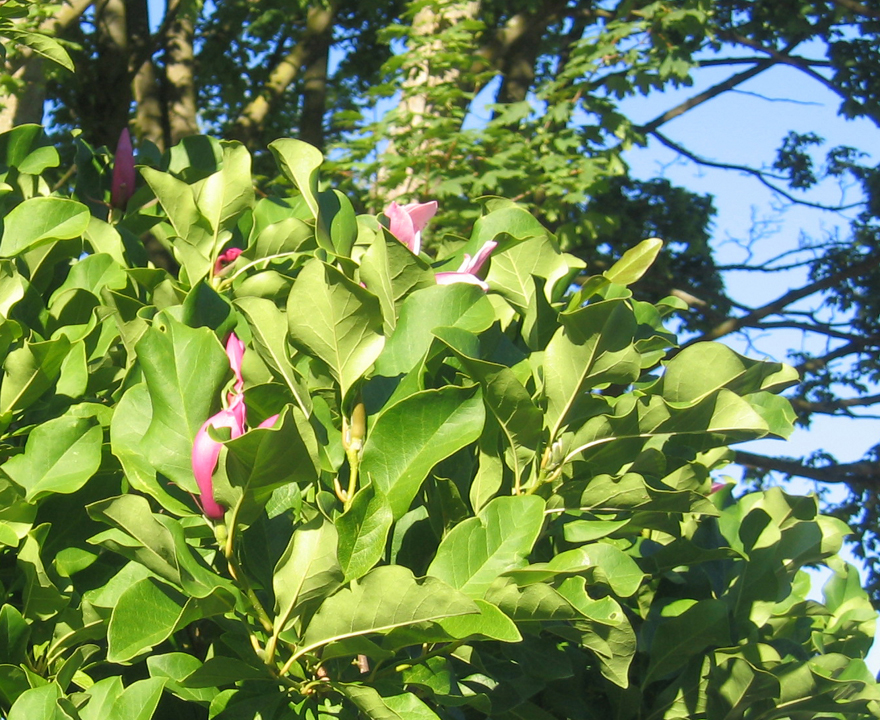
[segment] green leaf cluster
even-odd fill
[[[270,147],[281,175],[277,194],[256,199],[248,154],[238,143],[191,137],[141,173],[144,182],[124,213],[96,216],[81,196],[9,195],[0,240],[0,335],[4,358],[0,383],[0,706],[8,718],[450,718],[855,718],[880,716],[880,691],[864,665],[876,618],[853,570],[837,557],[847,526],[818,513],[816,501],[773,490],[734,500],[728,488],[713,492],[713,473],[729,460],[729,443],[790,433],[794,414],[777,393],[797,380],[791,367],[742,357],[720,345],[702,342],[679,351],[663,320],[675,302],[645,303],[629,290],[663,250],[648,239],[603,273],[571,286],[583,267],[525,209],[509,201],[489,199],[457,253],[436,262],[410,253],[375,216],[357,216],[345,196],[324,185],[320,152],[296,140],[279,140]],[[211,492],[227,513],[214,522],[201,515],[193,469],[193,438],[240,391],[249,429],[234,437],[224,429],[207,431],[220,450]],[[486,276],[489,292],[469,283],[436,284],[435,272],[496,241]],[[833,571],[822,602],[813,601],[805,568],[825,562]],[[146,237],[165,246],[180,272],[150,264],[141,244]],[[244,343],[241,389],[223,347],[232,332]],[[30,142],[18,166],[34,167],[33,130],[21,127],[6,143]]]

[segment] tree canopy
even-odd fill
[[[837,556],[849,526],[855,527],[878,593],[876,449],[858,463],[838,464],[824,448],[805,458],[763,456],[729,447],[748,439],[785,436],[818,415],[869,414],[878,402],[878,173],[858,147],[824,147],[819,131],[786,133],[775,156],[758,168],[698,154],[669,129],[674,119],[779,66],[793,68],[839,98],[841,115],[877,123],[877,1],[486,2],[168,2],[159,18],[146,0],[76,0],[58,5],[9,1],[0,8],[0,34],[8,48],[0,141],[0,553],[0,712],[9,717],[102,718],[450,718],[880,718],[880,689],[865,664],[876,616],[854,570]],[[650,140],[696,163],[746,173],[788,203],[816,204],[808,192],[822,183],[854,183],[861,194],[846,236],[814,237],[766,262],[737,268],[765,278],[790,267],[805,270],[807,281],[758,306],[728,291],[712,228],[714,198],[628,171],[625,152]],[[845,484],[851,497],[829,518],[815,501],[759,485],[768,471]],[[817,339],[776,361],[743,357],[718,340],[786,329]],[[705,67],[730,74],[644,123],[625,115],[627,98],[693,85]],[[747,467],[760,487],[738,498],[716,473],[733,461]],[[817,564],[832,571],[819,602],[804,569]]]

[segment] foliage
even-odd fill
[[[341,187],[358,211],[380,212],[392,200],[408,202],[437,198],[442,208],[434,227],[465,236],[481,212],[471,198],[490,193],[516,199],[556,235],[561,248],[605,270],[645,236],[662,236],[668,244],[657,269],[636,289],[653,302],[671,294],[689,304],[676,312],[676,322],[696,340],[738,333],[748,343],[770,337],[769,346],[785,344],[803,382],[789,393],[803,428],[817,419],[876,419],[878,367],[878,171],[863,154],[865,129],[849,129],[855,147],[831,145],[797,113],[779,140],[779,152],[753,167],[744,163],[740,144],[709,126],[700,129],[700,152],[675,120],[732,92],[756,90],[752,78],[778,77],[777,100],[788,97],[792,72],[815,84],[817,101],[836,103],[843,119],[861,119],[869,134],[880,125],[878,10],[874,3],[851,0],[592,0],[415,0],[411,2],[226,0],[222,3],[169,2],[160,18],[147,0],[76,0],[58,5],[41,0],[29,4],[36,32],[68,42],[78,72],[47,72],[32,52],[8,61],[0,85],[9,89],[0,127],[42,122],[46,107],[52,132],[81,131],[87,144],[110,147],[128,124],[144,149],[152,141],[160,151],[203,129],[249,148],[260,185],[274,176],[274,161],[266,146],[277,137],[299,137],[326,151]],[[629,149],[649,144],[666,148],[692,164],[747,174],[781,205],[797,204],[832,213],[848,210],[849,231],[805,238],[780,252],[758,222],[743,242],[743,261],[720,265],[715,255],[722,231],[711,228],[713,198],[652,178],[636,180],[625,163]],[[735,459],[755,479],[773,472],[847,485],[851,493],[837,513],[854,527],[869,569],[869,584],[880,598],[880,566],[876,562],[878,447],[870,448],[857,462],[841,463],[822,437],[814,453],[797,458],[738,451]],[[693,95],[673,100],[651,120],[636,117],[628,100],[693,85]],[[727,272],[780,291],[763,305],[724,286]],[[816,203],[816,189],[839,186],[857,199],[841,206]],[[764,127],[764,118],[737,111],[743,128]],[[427,243],[429,254],[449,252],[438,232]],[[72,169],[78,160],[67,151],[62,166]],[[63,171],[50,179],[53,185],[70,177]]]
[[[636,299],[627,287],[650,273],[661,243],[649,239],[571,292],[583,262],[561,251],[555,236],[513,201],[485,199],[469,235],[437,261],[412,252],[374,216],[356,215],[346,196],[325,186],[319,151],[297,140],[279,140],[269,147],[282,174],[271,194],[256,198],[249,154],[240,143],[192,136],[140,170],[143,180],[124,210],[107,207],[115,180],[101,160],[84,163],[73,195],[53,194],[42,176],[59,161],[33,126],[2,135],[1,337],[5,350],[0,395],[2,446],[0,703],[7,718],[427,718],[852,718],[880,716],[880,690],[863,663],[876,619],[855,572],[837,557],[847,526],[818,513],[816,501],[770,489],[733,502],[729,488],[713,489],[711,472],[731,459],[728,443],[789,433],[794,415],[779,393],[796,379],[790,366],[743,358],[718,343],[699,343],[680,350],[662,320],[680,305],[670,297],[653,304]],[[435,275],[490,246],[486,284],[436,284]],[[140,239],[149,235],[165,245],[181,268],[178,274],[150,265]],[[810,598],[806,566],[825,563],[833,570],[821,603]],[[207,490],[192,475],[206,448],[219,450]],[[211,522],[200,511],[197,495],[226,509]]]

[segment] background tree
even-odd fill
[[[111,146],[129,119],[146,157],[147,139],[162,150],[198,129],[240,140],[254,152],[257,171],[275,175],[264,149],[277,136],[297,135],[328,151],[348,192],[363,208],[378,212],[391,199],[438,199],[442,210],[429,243],[434,252],[446,253],[477,216],[469,199],[488,193],[516,198],[556,234],[562,246],[602,270],[643,237],[659,234],[668,242],[658,268],[638,291],[655,300],[672,292],[690,303],[679,319],[692,340],[793,329],[807,334],[821,350],[793,355],[803,380],[791,396],[803,425],[820,415],[860,417],[876,413],[880,300],[878,229],[880,174],[854,147],[822,147],[821,133],[790,133],[761,168],[700,156],[666,130],[672,120],[781,66],[796,69],[839,98],[841,115],[880,124],[880,4],[875,0],[684,0],[680,2],[523,0],[516,2],[434,0],[414,3],[234,1],[206,5],[168,0],[161,17],[149,17],[154,7],[145,0],[75,1],[56,6],[36,2],[31,22],[69,43],[77,74],[43,67],[39,57],[25,51],[7,61],[11,90],[2,122],[40,121],[45,99],[55,132],[81,127],[87,143]],[[711,232],[712,200],[659,180],[640,181],[630,177],[622,154],[652,138],[694,162],[750,174],[785,202],[813,204],[808,191],[823,182],[853,181],[861,187],[860,211],[846,236],[816,239],[768,264],[740,266],[762,277],[791,267],[806,269],[808,280],[758,307],[725,292],[724,269],[714,262]],[[875,446],[859,463],[838,463],[826,447],[808,458],[771,457],[738,451],[736,459],[757,476],[771,471],[847,485],[851,496],[838,510],[857,531],[870,567],[876,570],[878,510],[879,448]],[[729,76],[640,125],[626,116],[621,105],[628,97],[693,84],[702,68],[728,68]]]

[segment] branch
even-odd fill
[[[877,256],[868,256],[860,262],[827,277],[786,293],[775,300],[740,317],[727,319],[705,334],[684,344],[682,349],[700,341],[713,340],[732,333],[749,326],[753,326],[765,317],[780,313],[789,305],[804,298],[833,286],[844,280],[855,276],[874,267],[877,262]]]
[[[840,464],[817,468],[808,466],[799,461],[783,458],[777,458],[736,450],[734,462],[749,468],[779,472],[789,476],[795,476],[830,483],[842,483],[875,482],[880,472],[880,463],[863,461],[846,464]]]
[[[167,9],[162,22],[157,31],[139,43],[135,52],[130,56],[128,70],[133,76],[153,54],[165,45],[166,37],[175,21],[182,6],[181,0],[171,0],[167,5]]]
[[[657,117],[646,124],[635,129],[647,134],[655,132],[657,128],[693,108],[729,90],[759,74],[775,64],[775,60],[768,60],[764,59],[757,62],[752,68],[732,76],[727,79],[688,99]]]
[[[40,25],[40,31],[54,36],[62,35],[94,2],[94,0],[72,0],[62,5],[49,17],[44,20]]]
[[[870,345],[875,344],[872,338],[857,338],[849,343],[838,348],[820,357],[812,358],[801,363],[794,368],[802,378],[806,372],[815,372],[825,367],[833,361],[851,354],[863,352]]]
[[[770,182],[763,172],[751,167],[709,160],[696,155],[682,146],[671,140],[657,130],[651,130],[650,134],[657,138],[662,144],[696,163],[704,166],[744,172],[757,178],[763,185],[792,203],[831,212],[838,212],[858,207],[864,203],[857,203],[841,206],[828,206],[798,198]]]
[[[754,327],[760,329],[789,329],[815,333],[843,340],[852,340],[854,336],[851,334],[836,330],[827,324],[819,323],[812,324],[794,321],[787,321],[783,320],[778,322],[765,322],[759,323],[749,327]]]
[[[722,66],[744,64],[754,64],[759,62],[763,59],[759,57],[730,57],[726,58],[712,58],[698,61],[698,67]],[[804,58],[799,56],[787,56],[792,60],[798,62],[803,65],[819,67],[831,67],[830,61],[826,60]]]
[[[856,0],[833,0],[837,5],[846,9],[858,15],[862,15],[880,20],[880,10],[876,10],[867,6]]]
[[[265,119],[277,101],[300,73],[308,60],[309,48],[313,46],[313,40],[327,31],[335,17],[336,3],[331,3],[327,6],[310,6],[307,13],[305,35],[295,44],[293,48],[272,70],[267,81],[259,92],[243,110],[234,123],[233,136],[240,138],[250,147],[263,129]]]
[[[880,403],[880,394],[865,396],[854,398],[848,398],[824,402],[812,402],[796,398],[791,398],[790,401],[795,409],[807,413],[816,413],[834,415],[840,410],[845,410],[851,407],[864,407]],[[849,412],[844,415],[851,415]]]

